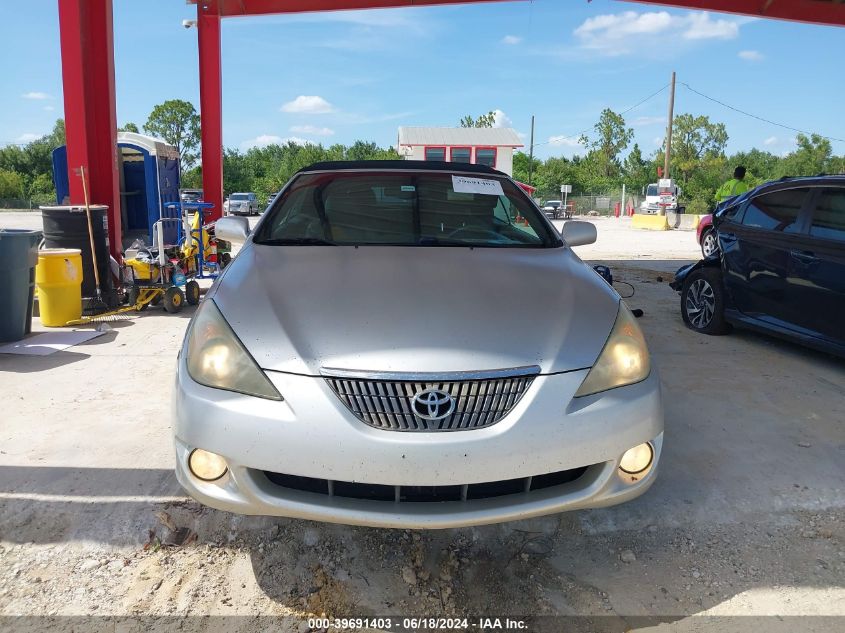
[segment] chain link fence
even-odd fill
[[[36,196],[29,198],[0,198],[0,209],[7,210],[38,210],[39,206],[46,205],[56,205],[55,196],[45,195],[47,196]]]
[[[615,206],[622,201],[622,192],[621,188],[617,190],[599,193],[581,194],[570,195],[566,197],[567,206],[572,210],[574,215],[585,216],[611,216],[615,214]],[[625,215],[625,209],[632,207],[637,210],[643,198],[626,190],[625,197],[625,205],[623,205],[622,215]],[[554,198],[538,199],[538,204],[542,205],[546,200]]]

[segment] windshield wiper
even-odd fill
[[[272,245],[276,246],[295,245],[305,245],[309,246],[313,245],[328,246],[337,246],[337,243],[332,241],[326,240],[322,238],[314,238],[307,237],[303,238],[273,238],[260,241],[255,243],[262,245]]]
[[[421,237],[417,243],[420,246],[457,246],[474,247],[478,244],[461,240],[446,239],[442,239],[434,237]]]

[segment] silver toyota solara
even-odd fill
[[[179,357],[174,400],[176,471],[183,488],[204,504],[236,513],[274,515],[352,524],[409,528],[439,528],[483,524],[619,503],[641,495],[654,481],[662,445],[663,413],[659,379],[637,321],[616,292],[571,250],[596,240],[595,226],[570,220],[559,234],[531,199],[508,176],[484,166],[416,161],[318,163],[295,174],[251,233],[245,217],[218,220],[217,236],[243,246],[210,290],[190,323]]]

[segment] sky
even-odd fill
[[[678,75],[675,113],[704,114],[727,125],[729,153],[755,147],[783,155],[794,148],[795,132],[745,116],[694,93],[683,84],[733,107],[789,127],[845,140],[843,61],[845,57],[845,29],[684,10],[610,0],[537,0],[468,5],[235,18],[224,19],[222,30],[224,145],[241,149],[287,140],[349,144],[361,138],[385,146],[396,144],[398,126],[457,126],[462,116],[496,111],[496,125],[514,127],[528,143],[531,116],[535,115],[535,155],[541,158],[585,152],[576,140],[583,131],[589,133],[605,106],[624,114],[644,154],[650,155],[662,145],[668,105],[668,85],[673,69]],[[196,29],[183,29],[182,20],[195,18],[195,8],[180,0],[114,0],[115,56],[118,124],[143,124],[154,105],[173,97],[199,104]],[[63,110],[57,0],[0,3],[0,144],[24,143],[48,132]],[[833,141],[834,152],[845,155],[845,141]]]

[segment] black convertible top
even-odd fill
[[[416,170],[473,173],[508,177],[504,173],[484,165],[438,161],[402,160],[364,160],[362,161],[332,161],[318,162],[301,169],[296,173],[302,173],[319,171],[356,170],[366,169],[373,170]]]

